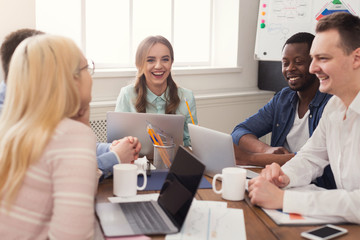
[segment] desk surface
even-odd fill
[[[199,189],[196,195],[196,199],[201,200],[206,200],[223,201],[227,202],[228,208],[238,208],[243,209],[245,221],[246,235],[248,240],[253,240],[264,239],[271,240],[275,239],[288,240],[305,239],[300,236],[301,232],[315,227],[317,226],[279,226],[275,223],[258,207],[251,204],[249,198],[246,196],[244,201],[237,201],[235,202],[223,200],[220,195],[216,194],[210,189]],[[100,183],[99,182],[98,192],[96,198],[96,202],[108,202],[107,198],[113,196],[112,191],[112,179],[107,179]],[[338,239],[342,240],[359,239],[360,233],[360,225],[339,225],[345,228],[350,232]],[[166,239],[162,234],[161,236],[152,236],[151,239]],[[156,191],[149,191],[143,192],[144,191],[138,193],[153,193]],[[221,182],[217,182],[218,186],[219,189]],[[211,178],[207,178],[210,182],[211,182]]]

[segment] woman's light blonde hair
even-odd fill
[[[2,114],[0,118],[0,198],[8,207],[13,202],[21,186],[29,166],[39,160],[55,129],[62,119],[75,116],[80,108],[80,97],[79,88],[76,82],[79,76],[79,66],[82,54],[74,42],[68,38],[51,35],[41,35],[27,38],[17,47],[11,60],[7,84],[6,98]]]
[[[170,53],[171,63],[173,63],[174,59],[174,52],[171,43],[164,37],[159,35],[157,36],[150,36],[144,39],[139,45],[136,54],[136,66],[138,70],[137,77],[135,83],[135,90],[137,94],[137,98],[135,103],[136,111],[146,113],[146,105],[149,104],[146,100],[146,79],[144,74],[145,70],[146,59],[148,54],[150,50],[155,44],[160,43],[164,45],[169,49]],[[169,89],[168,96],[165,96],[167,100],[166,105],[165,114],[175,114],[180,102],[180,98],[178,96],[178,90],[177,86],[170,73],[167,79],[167,85]]]

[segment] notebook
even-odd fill
[[[183,134],[185,117],[183,115],[167,114],[141,113],[119,112],[107,112],[107,142],[111,142],[118,139],[128,136],[133,136],[138,138],[142,146],[140,153],[141,156],[153,156],[153,144],[147,132],[147,124],[150,123],[154,128],[158,128],[165,132],[169,135],[173,137],[174,143],[176,144],[175,151],[177,150],[178,146],[183,145]]]
[[[157,201],[125,202],[127,203],[96,203],[96,212],[105,236],[108,237],[138,235],[143,234],[150,235],[175,233],[180,231],[190,207],[194,196],[204,173],[205,167],[195,156],[180,146],[177,152],[161,190]]]
[[[192,148],[194,155],[198,157],[199,161],[203,163],[206,167],[205,174],[212,177],[216,174],[221,173],[223,168],[230,167],[237,167],[236,163],[234,150],[233,143],[231,135],[197,125],[189,124],[188,125]],[[247,178],[252,178],[257,176],[259,174],[247,169]]]

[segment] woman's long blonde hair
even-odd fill
[[[55,129],[62,119],[75,116],[80,108],[80,95],[78,86],[76,82],[79,75],[79,66],[82,53],[73,41],[67,38],[53,35],[39,35],[25,40],[18,46],[11,60],[7,84],[6,100],[0,120],[0,200],[10,207],[21,186],[29,166],[39,160]]]
[[[138,70],[136,79],[135,84],[135,90],[137,94],[137,98],[135,103],[136,111],[146,113],[146,105],[148,104],[146,98],[146,80],[144,72],[147,55],[150,50],[156,43],[160,43],[164,45],[169,49],[170,53],[171,62],[173,63],[174,59],[174,52],[171,43],[164,37],[159,35],[157,36],[150,36],[144,39],[139,45],[136,54],[136,66]],[[168,96],[165,96],[167,100],[166,105],[165,114],[175,114],[178,107],[180,103],[180,99],[178,96],[178,90],[177,86],[170,73],[167,79],[167,85],[169,89]]]

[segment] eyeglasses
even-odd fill
[[[91,76],[92,74],[93,76],[95,69],[95,65],[93,61],[91,60],[87,60],[87,65],[79,69],[79,71],[81,71],[85,69],[87,69],[87,70]]]

